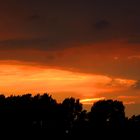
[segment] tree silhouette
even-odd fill
[[[140,130],[140,115],[135,116],[134,114],[129,120],[129,127],[134,130]]]
[[[57,103],[55,99],[50,95],[46,93],[42,95],[38,94],[34,96],[27,94],[19,96],[13,96],[5,97],[4,95],[0,95],[0,134],[8,133],[12,132],[12,137],[10,134],[10,138],[15,138],[17,133],[21,135],[24,139],[36,137],[38,136],[39,139],[43,139],[43,137],[52,139],[56,137],[60,138],[71,139],[77,138],[80,139],[85,137],[86,138],[94,137],[94,139],[98,138],[98,139],[102,138],[113,139],[112,134],[114,134],[116,138],[121,139],[119,138],[124,138],[132,136],[133,139],[135,136],[139,137],[140,123],[140,115],[134,115],[130,118],[125,118],[125,107],[121,101],[111,100],[102,100],[95,103],[92,105],[90,113],[84,110],[82,105],[78,99],[72,98],[67,98],[61,103]]]
[[[63,131],[68,134],[69,133],[70,133],[73,127],[74,123],[74,122],[78,117],[78,116],[82,110],[82,108],[83,110],[82,105],[79,101],[80,100],[77,100],[71,97],[72,98],[66,98],[62,103],[61,105],[60,103],[60,115],[59,117],[61,121],[60,120],[61,124],[60,124],[61,126]]]
[[[124,125],[125,119],[125,115],[123,103],[119,101],[107,100],[103,100],[99,101],[95,103],[94,104],[91,109],[91,112],[89,114],[89,119],[91,123],[92,124],[97,128],[122,128]]]

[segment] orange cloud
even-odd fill
[[[135,104],[135,101],[128,101],[126,102],[122,102],[126,105],[131,105]]]
[[[112,85],[112,78],[108,76],[104,75],[100,75],[81,73],[68,71],[55,68],[45,67],[40,67],[30,66],[20,62],[12,61],[12,63],[7,61],[6,63],[1,63],[0,72],[0,92],[8,95],[11,94],[16,94],[31,93],[35,94],[36,93],[41,93],[48,92],[51,94],[55,94],[55,96],[58,100],[60,98],[58,93],[66,93],[65,96],[66,98],[71,92],[71,96],[75,96],[81,99],[91,98],[96,97],[94,98],[95,100],[98,96],[98,95],[102,93],[106,96],[105,93],[113,93],[117,91],[122,91],[126,89],[133,84],[134,80],[122,79],[118,78],[114,79],[115,83],[114,81]]]

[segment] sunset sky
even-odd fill
[[[35,94],[47,92],[60,102],[67,97],[71,97],[80,98],[85,107],[100,99],[115,99],[123,101],[126,106],[127,114],[140,114],[140,0],[1,0],[0,7],[0,88],[0,93],[5,95],[31,93]]]

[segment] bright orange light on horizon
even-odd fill
[[[108,93],[113,93],[117,91],[121,91],[125,90],[129,87],[135,83],[135,81],[134,80],[115,78],[117,79],[112,79],[112,78],[105,75],[100,75],[81,73],[64,70],[49,68],[40,67],[36,66],[31,66],[23,64],[19,62],[16,64],[1,63],[0,72],[0,93],[3,94],[7,95],[14,94],[21,94],[30,93],[35,94],[40,93],[44,93],[48,92],[50,94],[56,99],[60,101],[67,97],[68,97],[72,96],[76,98],[80,98],[81,103],[85,104],[89,104],[92,102],[104,99],[110,94]],[[94,97],[96,98],[91,98]]]
[[[92,103],[100,100],[104,100],[106,98],[104,97],[100,97],[98,98],[92,98],[86,99],[82,99],[79,101],[83,104],[94,104]]]

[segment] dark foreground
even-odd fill
[[[122,102],[118,101],[109,100],[105,100],[99,101],[92,105],[90,113],[83,109],[82,104],[77,100],[73,98],[66,98],[63,102],[58,104],[52,97],[47,94],[33,96],[30,94],[19,96],[14,96],[6,97],[2,95],[0,97],[0,139],[25,139],[23,140],[31,139],[40,139],[38,140],[47,139],[96,139],[112,139],[110,140],[117,139],[140,139],[140,116],[133,116],[130,118],[125,117],[125,108]]]

